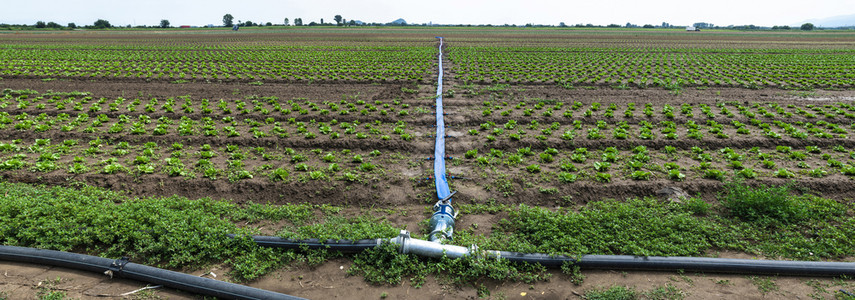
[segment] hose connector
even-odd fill
[[[438,201],[433,208],[434,213],[429,222],[429,225],[432,230],[429,236],[429,240],[432,242],[442,243],[442,241],[452,239],[454,225],[457,214],[451,203],[451,198],[456,192],[456,190],[444,198]]]

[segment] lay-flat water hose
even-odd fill
[[[439,63],[438,72],[438,82],[436,94],[436,137],[434,158],[434,177],[438,201],[433,208],[434,212],[429,222],[431,230],[429,237],[430,241],[441,242],[447,239],[451,239],[453,234],[454,220],[457,214],[452,205],[451,197],[455,194],[450,192],[446,176],[445,159],[445,126],[443,116],[442,96],[443,76],[442,55],[443,37],[436,37],[440,40],[438,59]]]

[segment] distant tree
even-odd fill
[[[111,28],[112,26],[109,22],[109,21],[102,19],[98,19],[98,20],[94,22],[94,28],[99,29],[107,28]]]
[[[324,21],[322,17],[320,20],[320,24],[323,25],[324,23]]]
[[[300,18],[295,18],[294,23],[295,26],[302,26],[303,24],[302,19]]]
[[[248,27],[256,26],[256,24],[251,21],[247,20],[249,21],[246,21],[242,24],[239,23],[239,25],[243,26]]]
[[[341,15],[335,15],[334,19],[338,27],[343,25],[342,19],[343,19]]]
[[[309,23],[308,26],[316,26],[319,24],[313,21]]]
[[[656,28],[652,25],[650,24],[646,24],[641,27],[645,28]]]
[[[620,25],[616,24],[611,24],[607,25],[607,27],[612,28],[617,28],[621,27]]]
[[[59,24],[54,22],[48,22],[46,26],[48,27],[46,28],[61,28],[63,27]]]
[[[800,28],[801,30],[810,31],[814,29],[815,28],[814,24],[810,23],[803,23]]]
[[[67,27],[70,28],[74,29],[75,28],[77,27],[75,23],[71,22],[73,23],[68,23]]]
[[[35,25],[34,24],[35,28],[44,28],[46,27],[46,23],[43,21],[37,21]]]
[[[233,21],[234,19],[232,15],[230,14],[225,14],[223,17],[222,22],[223,20],[223,25],[226,27],[231,27],[234,25]]]
[[[168,20],[164,19],[161,19],[159,27],[162,28],[169,28],[170,26],[170,22]]]
[[[782,26],[781,25],[780,29],[785,30],[790,30],[791,28],[790,26],[786,25]]]
[[[273,25],[272,22],[268,22],[264,25],[267,26],[272,26]]]
[[[353,20],[351,20],[348,22],[349,26],[355,26],[356,24],[357,23]]]
[[[560,22],[559,25],[559,27],[566,27],[568,26],[564,23],[566,22]]]
[[[287,18],[284,19],[284,24],[285,26],[289,26],[289,19]]]

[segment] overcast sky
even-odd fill
[[[322,19],[331,24],[335,15],[340,13],[345,19],[386,23],[401,17],[409,23],[467,24],[557,24],[562,21],[569,25],[580,23],[591,23],[600,25],[633,23],[638,25],[668,22],[675,25],[686,25],[697,22],[705,22],[723,26],[751,24],[761,26],[801,24],[802,21],[855,13],[854,0],[719,0],[715,1],[643,0],[556,1],[536,0],[515,1],[495,0],[442,0],[424,1],[402,0],[304,0],[300,1],[288,0],[208,0],[204,1],[160,0],[125,1],[121,0],[89,0],[85,1],[31,0],[15,1],[7,0],[0,10],[0,23],[19,24],[33,24],[37,21],[53,21],[64,25],[71,22],[81,25],[91,24],[98,19],[106,19],[114,25],[158,25],[161,19],[168,19],[173,26],[188,25],[222,24],[223,15],[230,12],[236,20],[244,21],[282,23],[284,18],[302,18],[304,24]]]

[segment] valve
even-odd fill
[[[430,241],[435,242],[441,242],[447,239],[450,240],[452,239],[454,223],[458,213],[453,207],[451,203],[451,197],[458,191],[454,191],[447,196],[436,203],[433,208],[434,213],[429,222],[429,226],[432,230],[429,236]]]

